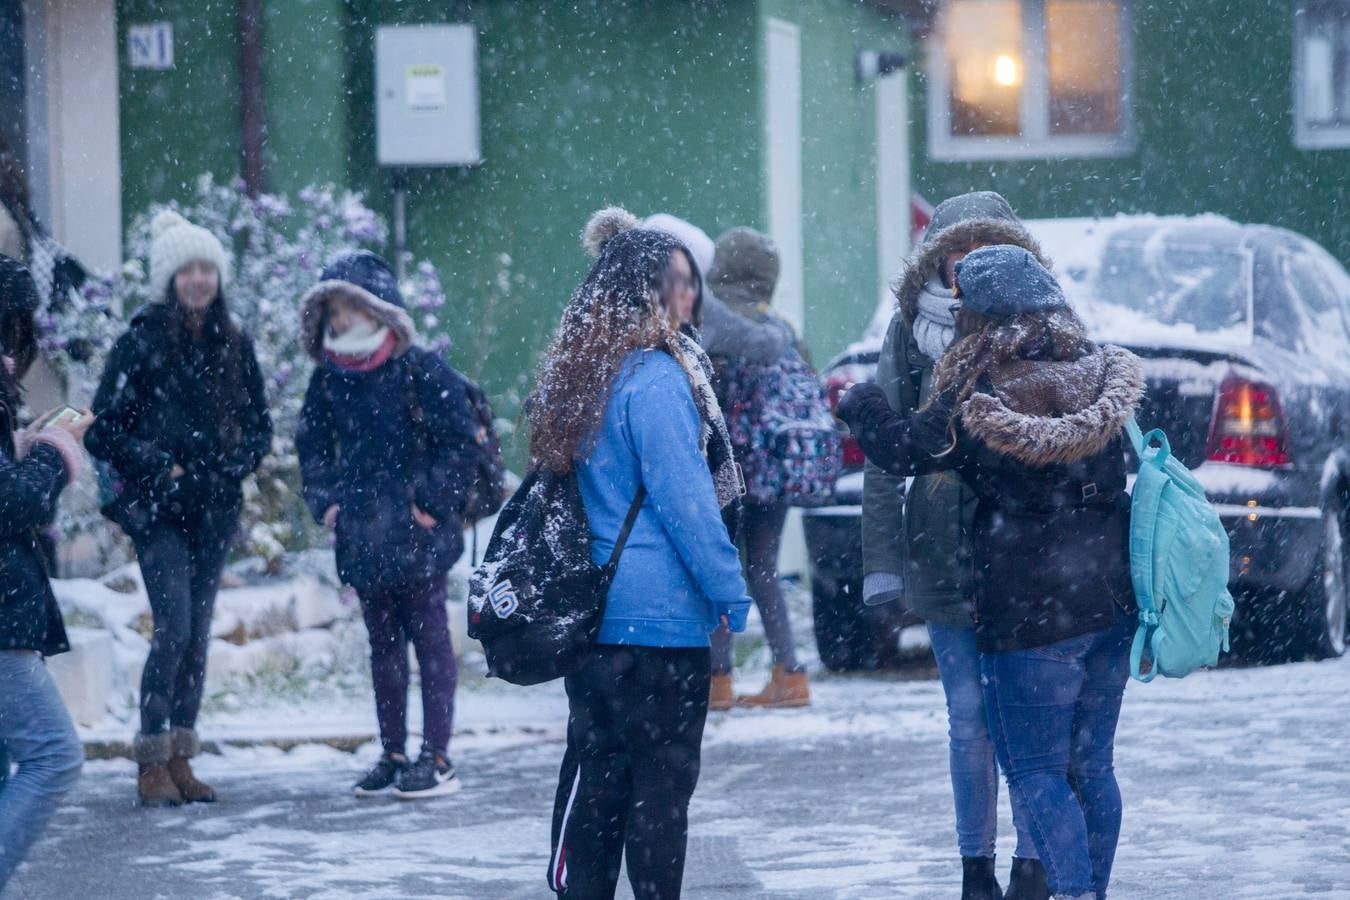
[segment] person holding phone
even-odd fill
[[[114,345],[93,403],[99,417],[86,438],[90,452],[111,467],[122,488],[102,512],[126,531],[135,546],[155,624],[141,683],[141,729],[134,742],[140,803],[149,807],[214,801],[216,791],[195,777],[188,760],[200,750],[195,726],[203,695],[212,614],[220,578],[237,527],[242,501],[241,482],[258,467],[271,446],[272,428],[264,387],[250,337],[231,320],[225,297],[230,271],[225,248],[213,234],[166,209],[152,223],[149,288],[155,301],[133,315],[128,331]]]
[[[83,748],[63,702],[45,666],[45,657],[70,650],[65,630],[38,544],[36,530],[52,518],[60,493],[85,465],[81,442],[93,419],[88,412],[66,407],[44,416],[26,430],[18,430],[16,418],[22,396],[20,382],[37,354],[34,314],[38,305],[36,288],[27,269],[10,257],[0,255],[0,893],[53,812],[59,800],[76,782],[83,763]],[[10,775],[12,763],[18,763],[17,773]]]

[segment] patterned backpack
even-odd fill
[[[732,361],[721,368],[722,403],[733,447],[744,474],[749,501],[768,505],[780,501],[799,507],[818,507],[833,502],[835,485],[841,466],[841,443],[820,378],[794,349],[776,363],[768,366]]]

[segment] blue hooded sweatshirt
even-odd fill
[[[578,480],[590,527],[593,560],[601,565],[608,561],[624,518],[640,484],[646,484],[647,495],[620,560],[608,600],[598,643],[664,647],[706,647],[721,615],[728,616],[733,630],[743,630],[749,604],[738,552],[730,540],[717,505],[711,473],[699,446],[701,422],[688,378],[679,363],[662,351],[638,350],[627,356],[617,376],[591,454],[578,464]]]

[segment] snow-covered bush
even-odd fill
[[[251,551],[277,562],[285,550],[308,547],[318,536],[299,495],[299,473],[294,438],[311,366],[299,343],[299,296],[316,281],[325,262],[340,249],[365,248],[383,252],[389,230],[380,216],[364,204],[362,195],[328,186],[305,187],[295,198],[269,194],[249,198],[240,182],[220,185],[210,175],[200,177],[191,203],[167,205],[217,235],[233,256],[234,278],[226,294],[230,310],[253,339],[267,387],[275,431],[273,449],[253,482],[246,483],[243,534]],[[146,288],[151,219],[164,207],[156,204],[133,219],[127,238],[127,262],[118,273],[92,276],[81,296],[58,312],[44,311],[40,321],[42,346],[77,397],[91,396],[110,346],[125,326],[121,316],[152,300]],[[424,261],[413,264],[403,290],[409,309],[423,334],[435,334],[446,299],[434,265]],[[80,531],[93,523],[76,518],[65,523],[66,530]],[[449,338],[433,336],[428,345],[443,353]]]

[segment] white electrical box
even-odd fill
[[[375,49],[377,160],[383,166],[461,166],[481,163],[479,107],[475,31],[471,25],[425,25],[421,26],[384,26],[377,28]]]

